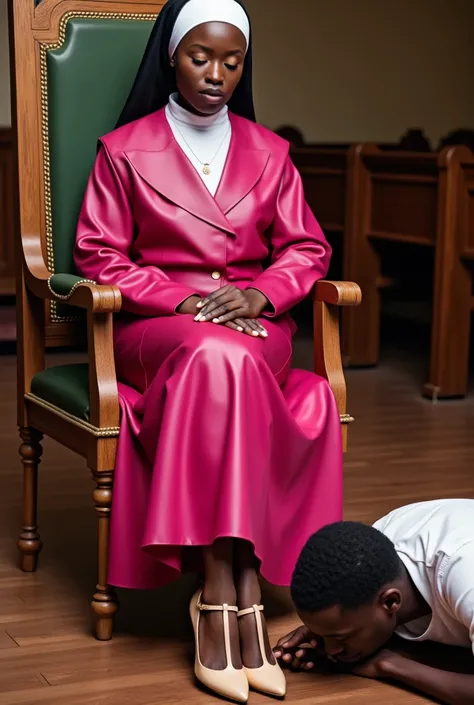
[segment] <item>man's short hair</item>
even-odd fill
[[[298,610],[310,613],[319,611],[338,604],[344,609],[354,609],[373,601],[382,587],[401,576],[402,572],[402,564],[392,542],[383,534],[371,526],[355,522],[338,522],[323,527],[308,540],[299,558],[293,575],[291,587],[292,598]]]

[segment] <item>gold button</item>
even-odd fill
[[[217,280],[221,278],[221,276],[220,272],[214,271],[211,275],[211,277],[215,280]]]

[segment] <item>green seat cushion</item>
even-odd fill
[[[79,363],[78,364],[62,365],[49,368],[37,374],[32,381],[31,392],[41,399],[76,417],[89,422],[90,418],[89,386],[88,363]]]

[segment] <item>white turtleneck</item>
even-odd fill
[[[216,193],[224,168],[231,140],[231,125],[226,105],[219,112],[210,116],[199,116],[190,112],[177,103],[177,94],[172,94],[165,109],[166,117],[175,139],[205,184],[212,196]],[[203,167],[206,162],[210,167],[210,174],[206,175],[203,172]]]

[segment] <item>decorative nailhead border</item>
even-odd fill
[[[25,399],[52,412],[56,415],[62,417],[70,423],[82,428],[96,437],[101,438],[118,437],[120,431],[120,427],[106,427],[100,428],[96,427],[84,420],[80,419],[52,404],[42,399],[31,392],[24,395]]]
[[[54,276],[55,275],[51,275],[47,281],[48,288],[51,293],[58,299],[67,301],[66,300],[70,299],[72,295],[78,287],[84,284],[89,284],[96,285],[95,281],[87,279],[82,279],[74,284],[68,294],[64,295],[59,294],[52,289],[51,281]]]
[[[349,414],[341,414],[340,416],[340,420],[341,424],[349,424],[353,422],[354,422],[355,419]]]
[[[38,405],[43,407],[64,418],[74,424],[85,429],[93,435],[97,437],[117,437],[120,431],[120,427],[106,427],[100,428],[96,427],[84,420],[82,420],[44,400],[32,393],[25,394],[25,399],[29,400]],[[348,414],[340,414],[340,420],[341,424],[348,424],[353,422],[355,419]]]

